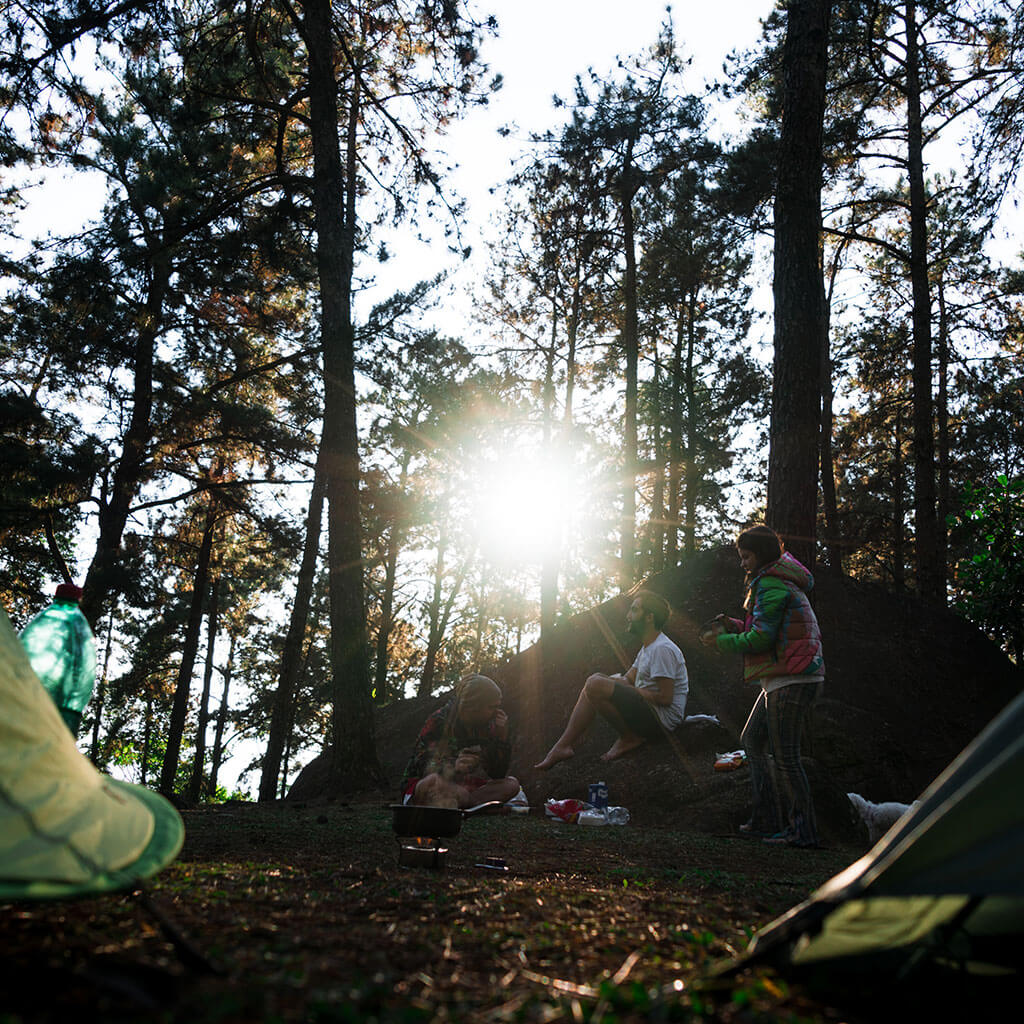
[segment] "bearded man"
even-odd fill
[[[649,590],[636,593],[627,615],[627,628],[642,644],[632,666],[625,675],[593,674],[586,680],[565,729],[543,760],[533,767],[544,771],[575,755],[575,745],[599,716],[608,721],[619,735],[601,759],[605,762],[615,760],[665,731],[673,729],[684,720],[688,691],[688,675],[681,650],[662,630],[671,613],[668,601]]]

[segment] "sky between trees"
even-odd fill
[[[397,197],[383,186],[399,151],[383,149],[361,167],[353,293],[368,647],[376,642],[376,699],[438,690],[466,670],[516,651],[548,625],[731,533],[763,508],[771,330],[770,196],[763,193],[771,145],[743,147],[746,133],[774,126],[769,70],[751,77],[746,109],[703,92],[733,45],[754,46],[771,3],[682,4],[671,12],[678,54],[695,65],[677,74],[674,56],[654,50],[667,17],[660,3],[527,3],[497,13],[501,35],[483,40],[479,58],[506,82],[485,107],[471,107],[438,138],[426,126],[422,152],[442,175],[436,216],[409,220],[432,188],[406,191],[397,224],[372,222],[371,212]],[[237,689],[224,724],[253,757],[262,746],[296,579],[317,457],[316,288],[301,255],[272,268],[243,256],[253,239],[237,223],[276,232],[290,198],[247,207],[223,238],[211,230],[167,277],[169,314],[156,327],[156,394],[170,414],[139,441],[146,460],[116,554],[120,584],[102,597],[122,618],[107,620],[111,694],[128,710],[99,720],[93,752],[138,772],[151,724],[164,721],[173,674],[194,657],[196,678],[233,677]],[[855,153],[864,119],[840,117],[865,99],[839,81],[827,145],[825,274],[832,314],[827,428],[839,497],[823,495],[830,567],[898,587],[915,587],[911,397],[900,172]],[[166,248],[130,246],[106,223],[74,238],[98,206],[97,194],[69,174],[74,139],[61,137],[67,159],[49,155],[67,181],[29,198],[21,229],[55,233],[37,265],[10,235],[7,372],[12,401],[35,403],[44,426],[13,427],[12,442],[84,451],[71,499],[41,492],[31,509],[52,508],[77,576],[94,562],[94,507],[106,503],[140,399],[129,378],[138,356],[119,355]],[[963,485],[1011,473],[1022,447],[1018,431],[1000,435],[1020,372],[1019,287],[1004,224],[981,224],[987,186],[961,193],[950,172],[968,160],[967,133],[945,130],[928,152],[933,221],[935,429],[939,519],[965,517]],[[313,588],[284,776],[322,742],[331,703],[330,604],[321,574]],[[18,616],[57,581],[30,514],[4,566],[7,601]],[[620,178],[635,181],[635,209],[614,191],[622,130],[605,122],[631,108],[648,118]],[[151,99],[132,160],[153,145],[153,167],[181,153],[158,149],[174,120]],[[146,201],[165,224],[178,207],[140,190],[133,204],[117,203],[118,188],[135,188],[131,168],[115,186],[109,215],[128,224]],[[971,554],[970,530],[952,531],[942,571],[953,596],[958,559]],[[40,94],[38,157],[63,130]],[[382,310],[373,306],[442,271],[448,280]],[[693,264],[709,274],[689,291],[672,291]],[[470,203],[458,224],[443,208],[455,191]],[[187,600],[211,581],[229,588],[216,599]],[[691,93],[709,105],[703,127],[690,119]],[[66,340],[82,323],[93,332],[80,352]],[[108,322],[95,314],[110,271]],[[198,694],[191,693],[185,730],[195,732]],[[210,164],[231,188],[222,147]],[[638,435],[622,453],[623,413]],[[83,374],[95,346],[113,353]],[[688,265],[679,240],[701,243]],[[255,139],[246,167],[267,158]],[[566,273],[574,251],[590,270]],[[276,369],[262,378],[250,371],[261,359]],[[628,369],[631,328],[640,370]],[[301,130],[295,137],[296,168],[304,166]],[[168,121],[147,135],[151,110]],[[569,232],[569,209],[588,223]],[[117,75],[102,87],[118,97]]]

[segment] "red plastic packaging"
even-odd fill
[[[581,801],[574,799],[557,800],[549,799],[545,804],[545,815],[570,823],[575,823],[581,811],[587,809],[588,805]]]

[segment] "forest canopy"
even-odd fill
[[[500,88],[502,68],[487,66],[488,43],[501,28],[497,5],[438,0],[97,3],[60,1],[0,7],[0,229],[3,278],[0,343],[0,596],[17,628],[44,606],[66,571],[85,587],[82,605],[96,635],[100,673],[80,738],[96,764],[194,800],[221,797],[226,759],[244,756],[247,785],[273,799],[324,746],[336,751],[335,772],[377,779],[372,707],[444,690],[465,673],[499,663],[566,619],[778,511],[768,468],[791,444],[785,401],[801,399],[810,531],[782,521],[823,572],[843,574],[956,607],[1020,661],[1024,647],[1024,264],[1014,225],[1024,133],[1024,13],[1004,0],[863,4],[809,0],[777,5],[753,50],[731,54],[718,82],[697,85],[688,69],[686,32],[667,9],[658,37],[610,67],[582,68],[545,125],[523,125],[514,167],[491,187],[497,212],[485,252],[467,252],[464,206],[449,182],[442,133]],[[824,29],[819,153],[814,150],[808,300],[816,318],[803,372],[780,353],[781,210],[791,193],[794,143],[785,126],[790,18],[817,13]],[[42,239],[26,235],[24,215],[39,180],[62,176],[103,194],[100,210]],[[445,255],[405,281],[387,272],[393,249],[417,235],[439,240]],[[447,296],[446,268],[468,259],[476,277],[461,325],[435,315]]]

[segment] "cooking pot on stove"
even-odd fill
[[[391,804],[393,829],[398,836],[449,837],[459,834],[463,819],[477,813],[500,805],[500,801],[493,800],[465,809],[407,804]]]

